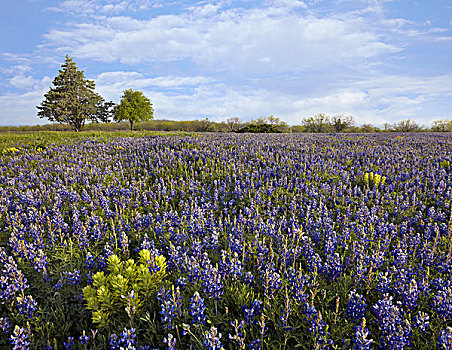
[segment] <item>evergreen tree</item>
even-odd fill
[[[36,107],[39,109],[38,116],[41,118],[46,118],[53,122],[71,125],[77,132],[81,131],[87,120],[95,122],[101,121],[107,122],[112,114],[113,106],[113,102],[107,102],[99,95],[94,91],[95,87],[94,81],[85,79],[83,71],[78,70],[75,62],[66,54],[66,60],[58,74],[53,81],[53,86],[44,96],[45,98],[41,105]]]
[[[136,123],[153,119],[153,114],[154,110],[150,101],[141,91],[136,91],[132,89],[129,89],[124,91],[120,101],[119,105],[115,106],[114,111],[114,117],[115,121],[119,122],[127,119],[130,123],[130,130],[133,131],[133,124]]]

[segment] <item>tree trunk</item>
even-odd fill
[[[130,131],[133,132],[133,122],[131,119],[130,124]]]

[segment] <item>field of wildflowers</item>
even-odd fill
[[[452,248],[451,202],[452,190],[452,136],[444,134],[385,135],[258,135],[209,134],[111,138],[101,140],[95,137],[37,146],[19,143],[0,152],[0,349],[408,349],[452,349],[452,293],[451,270]]]

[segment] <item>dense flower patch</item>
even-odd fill
[[[80,140],[76,143],[35,148],[17,145],[17,151],[0,154],[0,348],[20,349],[329,349],[452,349],[451,213],[452,175],[452,137],[444,135],[332,135],[211,135]]]

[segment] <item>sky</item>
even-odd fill
[[[153,0],[106,1],[100,0],[0,0],[0,125],[35,125],[49,122],[36,116],[38,106],[68,54],[89,79],[96,81],[96,91],[106,99],[118,103],[124,89],[142,90],[155,106],[155,119],[190,120],[203,118],[218,121],[237,116],[246,121],[260,117],[276,116],[292,125],[301,124],[302,119],[319,113],[353,115],[357,124],[370,123],[377,126],[409,118],[427,127],[433,120],[452,119],[452,2],[448,0],[260,0],[227,1]]]

